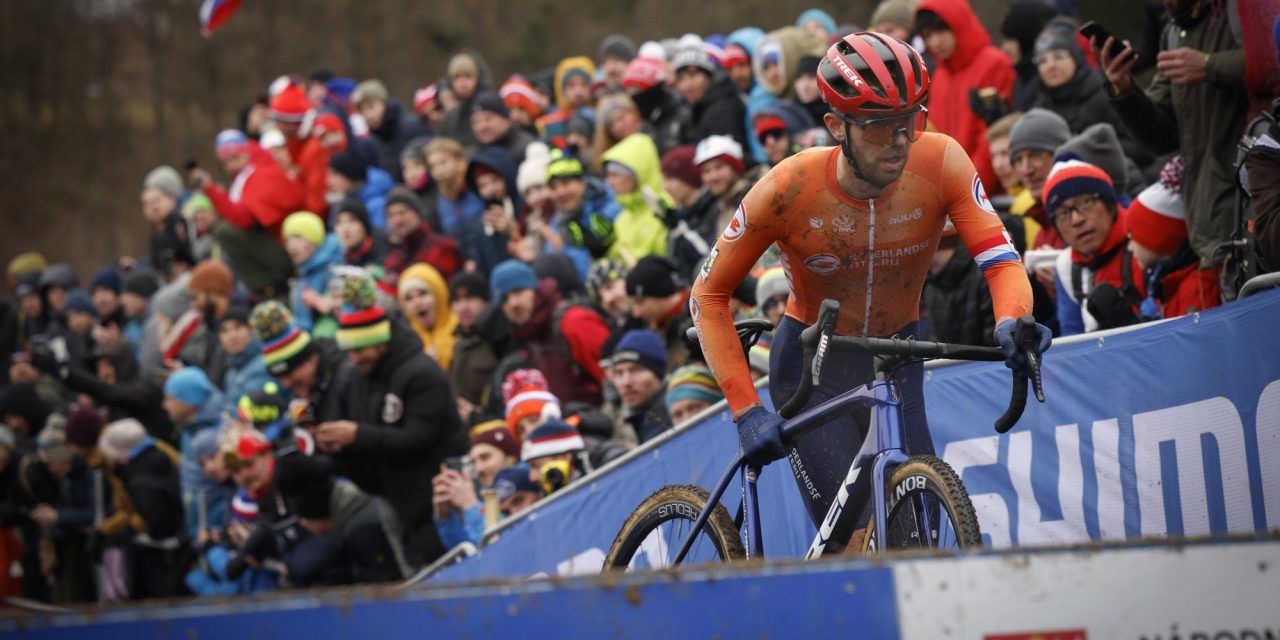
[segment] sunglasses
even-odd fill
[[[927,126],[927,108],[922,106],[916,110],[906,113],[868,119],[856,119],[837,113],[839,117],[858,128],[862,133],[863,140],[870,144],[887,146],[893,144],[900,134],[905,134],[912,143],[919,140]]]

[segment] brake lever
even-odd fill
[[[1045,403],[1045,397],[1043,391],[1041,371],[1041,362],[1040,357],[1033,348],[1024,348],[1024,354],[1027,359],[1029,376],[1036,399],[1041,403]]]

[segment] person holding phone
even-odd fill
[[[1180,192],[1186,203],[1186,219],[1190,243],[1205,267],[1218,265],[1226,254],[1216,251],[1233,233],[1235,204],[1233,177],[1236,148],[1247,115],[1244,50],[1230,28],[1228,12],[1235,9],[1231,2],[1226,10],[1217,10],[1209,0],[1163,0],[1168,15],[1161,37],[1154,78],[1145,90],[1136,86],[1132,75],[1139,54],[1127,43],[1116,53],[1116,38],[1093,36],[1089,40],[1105,74],[1112,103],[1129,132],[1151,152],[1158,155],[1180,150],[1186,162]]]

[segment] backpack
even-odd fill
[[[1248,173],[1245,168],[1245,161],[1254,150],[1262,136],[1269,136],[1272,140],[1280,141],[1280,97],[1272,102],[1271,110],[1263,112],[1249,123],[1237,149],[1236,173],[1237,203],[1235,226],[1222,269],[1220,285],[1225,301],[1235,300],[1242,285],[1253,277],[1271,271],[1268,265],[1263,264],[1257,253],[1252,202],[1249,191]]]

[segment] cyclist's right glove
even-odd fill
[[[997,325],[994,333],[996,341],[1006,354],[1006,366],[1015,371],[1019,371],[1027,366],[1026,357],[1015,342],[1015,336],[1017,325],[1016,320],[1008,319]],[[1037,334],[1036,339],[1035,352],[1039,355],[1048,350],[1052,342],[1052,331],[1042,324],[1036,323],[1035,328]]]
[[[748,463],[762,466],[786,456],[788,451],[781,441],[781,426],[784,421],[780,416],[761,407],[754,407],[738,419],[737,423],[741,448]]]

